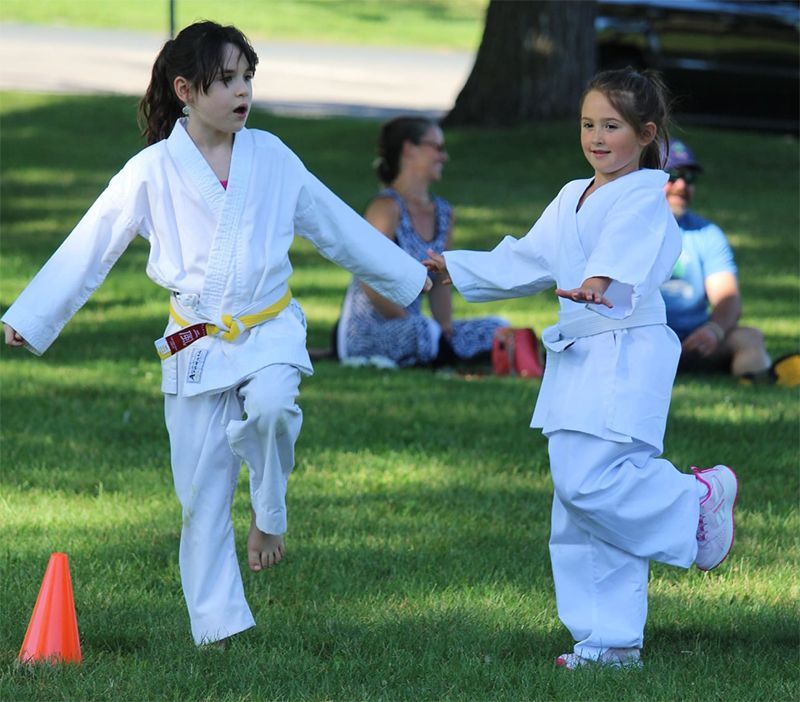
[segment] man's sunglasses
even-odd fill
[[[690,169],[670,169],[667,171],[669,178],[669,182],[673,183],[682,178],[687,185],[692,185],[697,181],[698,175],[697,171]]]

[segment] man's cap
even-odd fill
[[[667,162],[665,166],[665,170],[692,169],[702,173],[702,168],[695,158],[693,153],[685,143],[679,140],[670,141],[670,147]]]

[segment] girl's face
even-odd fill
[[[422,178],[431,181],[440,181],[443,168],[449,157],[444,144],[444,136],[442,130],[438,127],[432,125],[423,135],[418,144],[409,141],[405,143],[402,170],[411,169]]]
[[[233,44],[227,44],[222,71],[215,78],[206,92],[195,89],[190,85],[185,85],[185,98],[182,94],[178,83],[181,79],[176,79],[176,90],[180,98],[190,106],[188,129],[191,134],[211,136],[222,134],[230,135],[242,129],[248,116],[252,100],[252,84],[253,72],[243,54]]]
[[[648,121],[641,134],[637,134],[632,126],[624,120],[602,92],[592,90],[585,96],[581,111],[581,145],[586,158],[595,171],[595,183],[600,184],[608,182],[639,169],[640,156],[643,150],[655,137],[656,128],[654,123]]]

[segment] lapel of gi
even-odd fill
[[[569,288],[574,287],[582,282],[582,272],[586,265],[587,258],[585,250],[581,240],[576,207],[581,196],[591,181],[583,180],[572,182],[573,188],[568,196],[564,198],[563,209],[563,219],[564,225],[561,238],[561,253],[559,260],[563,268],[558,273],[559,284]],[[581,208],[587,207],[588,198]],[[578,277],[576,284],[573,279],[577,273]]]
[[[209,254],[205,280],[197,312],[210,319],[221,321],[223,296],[231,276],[230,271],[236,268],[237,259],[245,255],[238,243],[239,226],[244,208],[253,158],[252,137],[245,128],[235,134],[227,187],[224,188],[207,162],[179,120],[168,141],[168,148],[188,179],[199,191],[209,210],[209,215],[216,224],[212,245]]]
[[[226,192],[209,165],[184,128],[182,120],[178,120],[167,142],[169,152],[179,167],[184,177],[196,187],[209,209],[209,213],[215,220],[219,218]]]
[[[248,190],[253,156],[252,135],[244,128],[235,135],[227,188],[223,191],[222,206],[209,258],[205,281],[200,300],[200,307],[209,313],[220,315],[224,312],[234,313],[239,310],[221,310],[223,295],[232,279],[231,271],[244,264],[247,243],[240,235],[240,225]]]

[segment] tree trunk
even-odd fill
[[[484,32],[472,71],[444,122],[445,126],[458,125],[508,126],[526,122],[577,115],[580,95],[595,69],[594,0],[491,0],[488,6]]]

